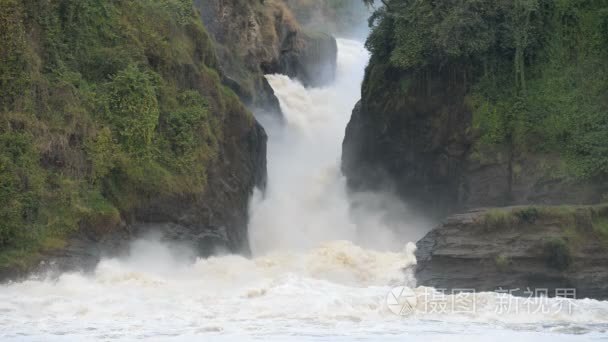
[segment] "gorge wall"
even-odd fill
[[[214,247],[247,254],[247,206],[254,187],[264,188],[266,177],[266,133],[232,90],[222,84],[222,73],[213,43],[190,1],[167,0],[136,2],[61,1],[49,2],[11,0],[0,3],[0,233],[0,274],[2,278],[18,275],[45,259],[55,261],[58,268],[85,267],[95,263],[104,252],[118,253],[134,238],[153,230],[160,231],[168,239],[188,242],[201,255],[211,253]]]
[[[485,209],[452,216],[418,241],[417,285],[490,291],[500,288],[553,287],[577,288],[581,297],[608,298],[604,268],[607,248],[604,211],[588,207],[547,208],[542,205],[591,204],[605,201],[608,188],[608,80],[608,10],[604,2],[550,1],[413,2],[390,0],[372,15],[373,28],[366,44],[372,55],[362,87],[361,99],[354,109],[343,145],[343,170],[353,191],[377,189],[395,192],[419,212],[437,219],[476,208],[534,204],[542,207],[523,209]]]
[[[288,5],[281,0],[251,1],[223,0],[160,0],[143,3],[109,3],[64,0],[51,3],[12,0],[1,3],[0,132],[0,205],[0,278],[15,277],[45,260],[60,269],[91,268],[103,254],[116,255],[125,252],[131,240],[156,231],[165,239],[187,244],[201,256],[220,250],[249,254],[247,228],[249,199],[255,187],[263,189],[266,183],[266,133],[247,108],[280,115],[279,103],[263,74],[282,73],[298,79],[307,86],[322,86],[335,78],[337,51],[336,40],[329,34],[300,26],[292,12],[298,3]]]
[[[355,109],[344,140],[343,169],[353,189],[391,187],[409,202],[439,217],[465,208],[535,203],[539,204],[594,203],[601,200],[607,189],[605,144],[598,142],[605,134],[608,86],[604,78],[607,70],[605,41],[607,16],[601,5],[592,3],[580,7],[573,2],[557,4],[547,1],[533,1],[531,7],[511,2],[488,3],[478,8],[471,4],[451,5],[416,5],[390,0],[390,8],[382,7],[375,14],[375,25],[367,43],[372,55],[362,90],[362,99]],[[478,19],[472,21],[464,20],[467,15]]]

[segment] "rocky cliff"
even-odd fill
[[[393,191],[421,213],[440,219],[452,214],[480,207],[500,207],[520,205],[596,204],[605,200],[608,189],[607,117],[608,109],[608,51],[606,43],[608,18],[605,6],[598,3],[535,1],[415,2],[388,0],[372,15],[373,28],[366,45],[372,54],[363,83],[361,100],[354,109],[344,140],[342,169],[352,190],[380,189]],[[420,284],[442,288],[473,288],[480,290],[570,287],[577,288],[580,296],[607,298],[606,275],[605,210],[594,208],[559,209],[543,208],[481,210],[453,216],[419,242],[417,278]]]
[[[486,144],[475,129],[466,78],[461,72],[461,66],[445,66],[442,72],[427,71],[421,74],[402,71],[371,60],[363,86],[362,99],[355,108],[347,128],[343,148],[343,170],[352,189],[381,188],[394,189],[409,203],[420,208],[429,215],[438,217],[470,208],[527,204],[597,203],[607,190],[606,183],[598,184],[572,176],[564,168],[564,161],[557,152],[522,151],[508,145]]]
[[[449,79],[444,79],[445,74],[420,77],[401,72],[373,62],[368,67],[363,85],[362,100],[357,104],[347,127],[343,148],[343,160],[342,167],[352,189],[381,188],[392,188],[408,202],[433,215],[439,215],[465,204],[460,200],[467,195],[463,193],[473,177],[465,172],[467,158],[472,142],[469,129],[471,114],[464,106],[464,89],[457,85],[449,86]]]
[[[234,252],[248,253],[247,220],[248,201],[255,187],[264,188],[266,180],[266,134],[235,93],[221,83],[223,76],[214,46],[191,2],[170,0],[106,3],[95,1],[76,1],[36,2],[13,0],[0,3],[0,278],[13,277],[31,269],[43,259],[61,269],[93,266],[104,253],[120,253],[135,238],[156,231],[165,239],[189,243],[198,255],[207,255],[217,248]]]
[[[500,209],[483,209],[452,216],[418,242],[416,278],[419,285],[447,289],[474,289],[478,291],[511,290],[520,289],[514,293],[522,294],[528,289],[549,289],[549,295],[555,295],[555,289],[577,289],[577,298],[595,298],[604,300],[608,298],[608,271],[605,266],[608,261],[607,208],[603,206],[593,207],[516,207]]]
[[[547,1],[539,1],[540,7],[519,7],[511,2],[487,2],[479,8],[466,4],[441,6],[406,4],[393,0],[394,6],[380,8],[374,15],[375,25],[367,43],[372,55],[362,89],[362,99],[355,109],[347,129],[343,151],[343,169],[352,188],[389,187],[395,189],[403,198],[436,216],[469,208],[521,204],[597,203],[607,191],[605,164],[607,160],[604,144],[599,142],[605,131],[605,121],[598,114],[608,112],[605,96],[608,86],[601,76],[606,70],[607,49],[589,37],[602,34],[607,19],[596,4],[581,6],[569,1],[560,5]],[[574,19],[568,24],[563,24],[566,17]],[[527,15],[530,22],[519,23]],[[530,37],[524,44],[521,37]]]
[[[328,34],[303,29],[294,17],[290,8],[281,0],[252,1],[248,2],[233,0],[196,0],[195,4],[200,10],[203,21],[216,42],[216,48],[226,83],[251,107],[273,112],[280,112],[278,101],[263,75],[270,73],[281,73],[300,79],[306,86],[319,86],[333,80],[335,73],[337,50],[335,39]]]

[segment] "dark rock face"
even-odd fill
[[[343,170],[352,189],[372,189],[388,186],[395,189],[408,202],[429,214],[438,217],[470,208],[527,204],[589,204],[598,202],[603,189],[553,174],[551,170],[556,169],[560,162],[558,156],[544,155],[518,155],[507,149],[482,150],[476,149],[476,138],[472,132],[472,113],[466,102],[467,82],[460,68],[447,66],[441,71],[420,73],[406,73],[395,70],[372,60],[366,72],[361,101],[355,109],[347,129],[343,147]]]
[[[555,295],[555,289],[564,288],[576,288],[578,298],[608,299],[608,270],[605,266],[608,261],[608,250],[605,240],[599,238],[585,222],[583,215],[572,214],[579,222],[573,232],[572,221],[563,217],[543,217],[515,220],[506,225],[490,221],[485,218],[486,210],[477,210],[466,213],[452,216],[418,242],[416,278],[419,286],[430,286],[443,289],[474,289],[478,291],[493,291],[501,288],[507,290],[519,289],[521,294],[528,289],[549,289],[549,295]],[[552,241],[563,241],[567,255],[560,259],[561,242],[554,246]],[[519,208],[507,208],[507,212]]]
[[[303,31],[289,9],[282,0],[254,1],[222,0],[196,0],[195,5],[200,9],[203,22],[217,43],[216,48],[225,77],[224,82],[232,88],[249,107],[272,113],[280,113],[280,107],[276,96],[264,77],[264,74],[279,73],[300,79],[307,86],[322,85],[332,80],[335,74],[337,51],[335,39],[327,34],[311,34]]]
[[[276,70],[277,72],[300,80],[306,86],[322,86],[330,83],[335,79],[337,64],[337,43],[334,37],[323,33],[301,33],[301,37],[295,42],[301,46],[291,46],[294,42],[287,41],[288,45],[282,51]]]
[[[343,171],[348,178],[350,186],[355,190],[383,187],[393,188],[410,204],[431,213],[440,213],[452,210],[456,207],[464,179],[465,159],[471,143],[466,127],[470,122],[470,114],[464,106],[464,89],[444,79],[445,74],[416,76],[401,74],[381,65],[371,63],[366,71],[361,102],[355,108],[347,128],[343,148]],[[408,84],[402,84],[403,78],[412,78]]]

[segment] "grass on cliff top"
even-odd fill
[[[550,225],[562,229],[562,234],[555,236],[547,236],[539,242],[540,251],[544,256],[547,267],[560,271],[566,271],[571,265],[574,257],[573,253],[592,240],[598,240],[603,242],[603,248],[608,249],[608,203],[591,206],[528,206],[493,209],[486,211],[479,221],[486,232],[509,229],[533,229],[535,225]],[[508,271],[512,261],[504,255],[497,255],[494,261],[497,268],[502,271]]]
[[[580,237],[595,235],[605,241],[608,247],[608,204],[600,204],[589,206],[571,206],[567,205],[559,206],[528,206],[504,208],[497,208],[486,211],[482,217],[481,222],[486,230],[489,231],[500,229],[510,229],[520,225],[534,226],[536,224],[545,223],[551,221],[563,228],[570,235],[574,241],[579,240]]]

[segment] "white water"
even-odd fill
[[[251,211],[250,236],[252,251],[258,255],[277,250],[304,251],[317,246],[325,241],[348,240],[365,247],[383,250],[402,250],[407,241],[414,241],[420,237],[421,230],[403,205],[393,199],[371,194],[358,195],[356,199],[359,205],[357,212],[351,213],[344,177],[339,170],[343,137],[351,112],[359,98],[363,72],[368,59],[368,53],[359,42],[340,39],[337,79],[332,86],[307,90],[298,82],[281,75],[272,75],[267,77],[279,100],[287,122],[283,127],[265,117],[261,118],[270,135],[268,150],[269,184],[264,200],[259,193],[254,198]],[[397,212],[408,220],[400,220],[398,230],[402,232],[396,236],[386,222],[387,217]],[[382,211],[374,210],[380,206],[384,207]]]
[[[458,303],[463,305],[457,313],[450,305],[458,298],[441,296],[431,289],[414,288],[419,298],[414,312],[405,317],[393,314],[385,299],[395,285],[415,286],[404,268],[415,263],[412,246],[406,241],[419,237],[421,222],[413,220],[406,207],[389,198],[369,194],[357,200],[359,210],[350,212],[343,179],[338,168],[343,131],[357,97],[367,55],[359,43],[341,40],[339,44],[339,74],[335,85],[322,89],[307,90],[295,82],[280,76],[268,76],[280,99],[287,119],[285,128],[265,121],[270,136],[269,157],[270,184],[265,199],[259,194],[252,200],[251,242],[255,257],[222,256],[188,263],[183,250],[150,240],[135,242],[130,258],[103,260],[92,275],[65,274],[56,280],[34,280],[0,286],[0,338],[4,340],[131,340],[140,339],[165,340],[221,340],[240,341],[244,339],[271,340],[400,340],[535,341],[606,340],[608,325],[608,303],[589,300],[574,301],[572,311],[555,309],[565,301],[546,299],[547,312],[536,312],[520,302],[518,306],[500,309],[507,298],[512,305],[513,298],[488,293],[478,294]],[[386,216],[401,218],[401,224],[396,224]],[[447,303],[444,311],[438,304]]]

